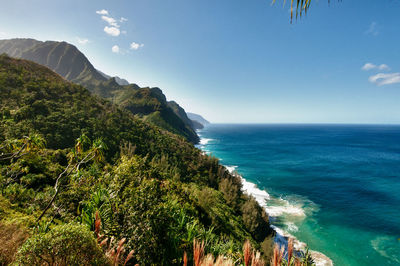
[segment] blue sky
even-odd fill
[[[67,1],[51,0],[0,0],[0,38],[29,37],[41,40],[63,40],[75,44],[89,59],[95,67],[110,75],[117,75],[142,86],[161,87],[169,100],[175,100],[188,111],[199,113],[213,122],[242,123],[400,123],[400,0],[344,0],[339,3],[331,1],[330,7],[325,0],[314,1],[308,16],[290,25],[289,16],[289,6],[282,7],[283,0],[272,6],[270,0],[197,0],[123,0],[105,1],[71,0]]]

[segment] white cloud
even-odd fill
[[[101,16],[102,20],[106,21],[109,25],[115,27],[119,27],[119,26],[114,18],[107,16]]]
[[[380,71],[390,70],[390,67],[387,65],[386,64],[376,65],[372,63],[366,63],[361,69],[365,71],[367,71],[375,69],[382,70]]]
[[[113,53],[119,53],[120,51],[120,49],[118,45],[116,45],[112,46],[112,49],[111,49]]]
[[[122,17],[118,20],[110,16],[108,11],[104,9],[102,10],[96,11],[97,14],[101,15],[101,19],[107,23],[109,25],[104,28],[104,32],[105,32],[109,35],[114,37],[119,36],[122,32],[122,34],[126,34],[128,33],[124,30],[120,30],[120,24],[118,23],[123,23],[129,20],[128,19],[123,17]]]
[[[366,63],[362,68],[362,70],[366,71],[371,70],[376,68],[377,66],[371,63]]]
[[[81,39],[82,38],[77,37],[77,40],[79,44],[85,45],[90,42],[89,40],[85,38]]]
[[[379,86],[388,85],[398,83],[400,83],[400,73],[379,73],[375,75],[369,77],[369,81],[378,85]]]
[[[138,50],[140,48],[144,47],[144,44],[140,44],[135,42],[132,42],[130,45],[130,49],[133,50]]]
[[[103,9],[95,12],[97,13],[95,14],[104,15],[108,15],[109,13],[107,10]]]
[[[378,28],[378,24],[376,22],[372,22],[369,27],[367,31],[366,30],[365,34],[370,35],[377,36],[379,33]]]
[[[378,69],[381,70],[390,70],[389,66],[385,64],[382,64],[378,66]]]
[[[105,32],[109,35],[114,36],[119,36],[120,34],[120,30],[116,27],[111,27],[105,26],[104,31]]]

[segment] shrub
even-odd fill
[[[246,227],[252,235],[256,241],[260,242],[264,240],[268,235],[270,231],[269,223],[268,221],[268,217],[264,210],[257,202],[252,196],[242,205],[242,215],[243,221]]]
[[[137,261],[146,265],[159,264],[169,255],[166,253],[167,243],[167,233],[170,220],[165,203],[162,197],[165,192],[162,190],[160,181],[152,180],[145,179],[138,185],[131,184],[124,190],[124,199],[120,202],[117,214],[120,218],[121,230],[121,236],[127,238],[127,246],[129,250],[135,250],[134,256]]]
[[[28,239],[18,251],[16,259],[16,265],[40,265],[44,264],[51,265],[108,265],[109,263],[102,250],[97,243],[92,233],[85,226],[76,224],[67,224],[56,226],[47,233],[37,234]]]

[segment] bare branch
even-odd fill
[[[25,153],[21,154],[22,151],[26,148],[27,144],[28,143],[24,143],[20,149],[16,152],[12,153],[1,154],[0,157],[0,161],[13,159],[14,158],[19,158],[29,153],[29,151]]]
[[[36,222],[38,223],[42,218],[54,202],[56,198],[59,193],[59,189],[60,187],[59,183],[61,179],[61,178],[70,176],[74,170],[78,171],[80,166],[85,163],[89,162],[91,160],[95,157],[95,153],[92,151],[87,154],[84,158],[75,165],[71,163],[66,167],[62,173],[60,173],[56,180],[56,182],[54,186],[55,193],[46,207],[38,218]]]

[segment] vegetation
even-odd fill
[[[307,255],[300,258],[294,254],[293,244],[293,240],[290,238],[288,245],[288,251],[285,253],[284,248],[280,248],[276,245],[274,249],[274,254],[272,259],[268,263],[273,266],[304,266],[313,265],[313,263],[309,256]],[[194,240],[193,247],[193,256],[194,258],[193,265],[198,266],[232,266],[238,263],[234,261],[228,256],[221,254],[215,259],[214,254],[205,254],[205,243],[200,241]],[[251,243],[247,239],[243,246],[242,252],[241,265],[248,266],[260,266],[267,265],[262,256],[258,251],[253,249]],[[184,266],[188,265],[187,264],[187,255],[188,254],[184,253]]]
[[[29,61],[15,59],[2,55],[0,61],[0,224],[11,228],[6,232],[15,232],[0,250],[1,263],[38,264],[44,263],[62,265],[78,264],[83,265],[114,261],[114,265],[124,263],[129,256],[127,264],[160,265],[182,264],[185,251],[187,263],[193,263],[195,258],[192,252],[194,240],[204,242],[204,253],[217,257],[221,254],[238,264],[243,262],[242,243],[248,239],[264,261],[269,261],[273,250],[272,235],[266,214],[254,199],[242,193],[240,179],[232,175],[212,157],[205,155],[182,137],[166,131],[137,118],[130,112],[92,95],[83,87],[68,82],[48,69]],[[0,231],[2,237],[6,238],[6,233]]]
[[[48,67],[69,81],[79,84],[85,87],[92,93],[98,96],[109,100],[116,104],[125,108],[134,114],[157,126],[174,133],[182,136],[192,143],[196,143],[200,140],[194,130],[195,126],[187,116],[184,110],[175,102],[167,102],[166,97],[159,88],[140,88],[137,84],[120,85],[115,78],[106,77],[93,67],[87,58],[74,46],[68,43],[64,42],[47,41],[43,42],[32,39],[12,39],[10,40],[0,40],[0,53],[6,53],[11,56],[31,60],[35,62]],[[40,104],[37,109],[42,110]]]
[[[82,225],[76,224],[65,224],[55,226],[48,232],[35,234],[26,241],[19,250],[16,257],[16,265],[94,265],[104,265],[108,264],[108,260],[98,244],[96,242],[91,232]]]
[[[0,223],[0,239],[1,243],[0,248],[0,265],[7,265],[13,262],[15,258],[14,257],[19,247],[24,243],[26,239],[29,235],[26,229],[20,228],[22,227],[14,224],[8,224]],[[3,208],[3,206],[0,207]]]
[[[147,121],[171,132],[181,135],[191,142],[196,143],[199,141],[198,137],[193,128],[192,121],[188,119],[184,110],[175,102],[167,102],[166,97],[159,88],[139,88],[133,89],[131,86],[126,89],[121,89],[113,92],[113,102],[128,110],[133,114],[137,115]]]

